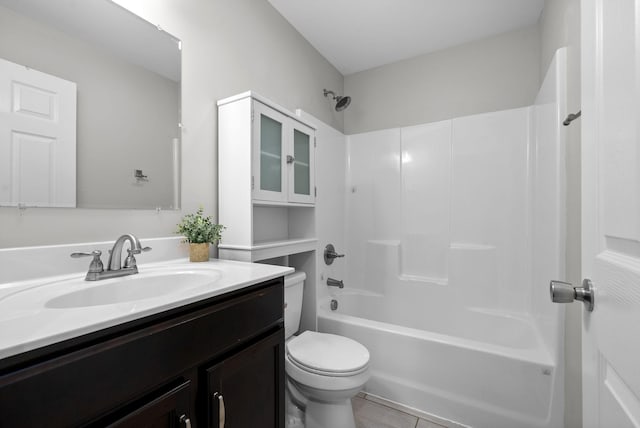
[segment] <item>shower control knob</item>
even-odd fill
[[[335,251],[335,247],[331,244],[329,244],[325,247],[324,254],[324,260],[327,265],[331,265],[336,258],[340,258],[344,257],[344,254],[339,254]]]
[[[560,281],[550,281],[550,295],[552,302],[559,303],[570,303],[575,300],[584,302],[587,311],[593,311],[594,305],[594,295],[592,282],[588,279],[584,279],[582,283],[582,287],[574,287],[571,283]]]

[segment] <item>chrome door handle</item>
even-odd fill
[[[225,414],[225,408],[224,399],[223,395],[217,392],[213,394],[213,399],[218,401],[218,416],[219,414],[218,423],[218,428],[224,428],[225,424],[226,415]],[[215,405],[215,401],[213,404]]]
[[[550,295],[552,302],[559,303],[570,303],[575,300],[582,301],[589,312],[593,311],[595,298],[593,287],[593,285],[590,279],[584,279],[582,283],[582,287],[573,287],[571,283],[560,281],[550,281]]]
[[[185,428],[191,428],[191,423],[189,418],[184,414],[180,416],[179,421],[180,424],[185,426]]]
[[[288,155],[287,154],[286,159],[287,164],[290,164],[295,162],[295,160],[294,156]]]

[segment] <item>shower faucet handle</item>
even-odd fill
[[[345,256],[344,254],[339,254],[335,251],[335,247],[331,244],[329,244],[325,247],[324,254],[324,260],[327,265],[331,265],[336,258],[341,258]]]
[[[344,254],[339,254],[334,251],[327,251],[327,257],[332,258],[341,258],[345,256]]]

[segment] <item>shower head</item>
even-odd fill
[[[340,96],[336,94],[333,91],[324,89],[324,96],[326,97],[330,94],[332,97],[336,102],[335,110],[339,112],[345,110],[349,105],[351,101],[351,97],[349,96]]]
[[[338,96],[335,98],[337,102],[336,103],[335,110],[337,111],[341,111],[347,108],[349,105],[351,101],[351,97],[349,96]]]

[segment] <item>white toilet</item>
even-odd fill
[[[297,336],[293,334],[299,329],[304,283],[306,276],[304,272],[296,272],[285,277],[285,327],[286,343],[285,359],[287,400],[287,428],[299,427],[300,419],[296,417],[293,403],[305,411],[305,428],[356,428],[350,399],[359,392],[370,377],[368,366],[369,360],[369,352],[363,345],[351,339],[333,334],[306,331]]]

